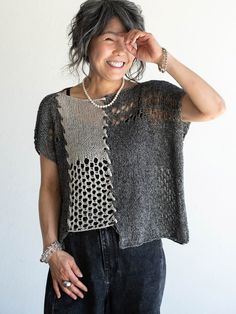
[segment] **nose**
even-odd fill
[[[127,54],[128,50],[125,43],[124,39],[119,40],[117,41],[113,52],[116,53],[120,54],[118,55],[123,54]]]

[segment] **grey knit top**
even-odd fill
[[[181,98],[185,93],[183,89],[166,81],[150,80],[122,90],[118,98],[112,106],[105,108],[97,108],[86,99],[79,99],[69,95],[66,89],[45,96],[42,100],[38,109],[34,133],[34,140],[36,151],[44,155],[57,164],[59,174],[61,195],[60,218],[58,229],[59,241],[63,242],[68,232],[77,232],[113,226],[119,235],[119,246],[123,249],[128,247],[137,246],[155,239],[168,238],[181,244],[188,242],[189,236],[184,196],[183,171],[183,141],[191,123],[180,120]],[[95,101],[100,104],[109,103],[114,97],[115,93]]]

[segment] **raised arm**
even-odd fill
[[[225,112],[225,105],[224,101],[220,95],[204,80],[197,74],[180,62],[169,53],[168,57],[168,61],[167,72],[179,83],[186,93],[182,99],[181,114],[181,119],[184,121],[205,121],[213,119]]]
[[[226,109],[224,101],[222,97],[205,81],[198,75],[176,59],[168,51],[168,59],[166,71],[177,81],[187,94],[182,98],[181,111],[181,120],[186,121],[204,121],[213,119],[222,114]],[[162,48],[155,38],[151,33],[144,32],[136,29],[132,29],[126,34],[125,39],[127,49],[138,59],[146,62],[150,62],[158,65],[162,63],[163,55]]]

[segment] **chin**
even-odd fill
[[[122,79],[123,77],[124,79],[125,74],[125,72],[122,76],[122,74],[118,75],[112,75],[108,77],[108,80],[114,81],[118,81]]]

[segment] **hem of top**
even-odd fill
[[[68,229],[67,232],[67,233],[71,232],[75,233],[76,232],[80,232],[94,230],[106,228],[112,226],[113,226],[116,224],[114,223],[110,224],[109,224],[105,226],[100,227],[96,227],[88,229],[86,229],[80,230],[82,229],[78,230],[72,230]]]
[[[179,244],[183,245],[189,243],[189,238],[186,239],[182,241],[174,237],[168,236],[164,236],[165,235],[161,236],[156,236],[152,238],[139,243],[135,242],[135,244],[129,244],[126,240],[122,240],[122,237],[120,237],[119,245],[121,249],[125,249],[128,248],[141,246],[143,244],[154,241],[154,240],[158,240],[167,239]]]

